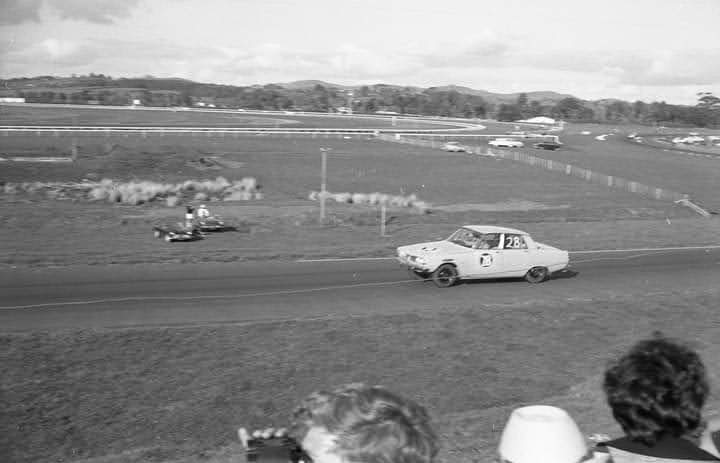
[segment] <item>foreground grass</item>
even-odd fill
[[[616,432],[602,402],[597,379],[607,360],[656,328],[691,341],[704,355],[717,388],[720,326],[712,321],[720,301],[720,290],[692,294],[670,293],[641,300],[629,299],[512,307],[462,307],[381,317],[363,317],[205,327],[17,334],[0,336],[0,361],[4,369],[0,385],[0,445],[2,461],[84,461],[102,463],[121,461],[238,461],[238,448],[233,444],[235,427],[285,423],[294,403],[312,390],[352,381],[383,384],[428,405],[443,440],[440,461],[490,461],[509,410],[524,403],[551,403],[569,408],[585,432]],[[720,398],[716,391],[709,408],[719,410]]]

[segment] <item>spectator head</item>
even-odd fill
[[[380,386],[369,386],[362,384],[348,384],[331,391],[320,391],[312,394],[304,400],[295,411],[291,434],[301,445],[310,458],[316,463],[431,463],[437,452],[437,440],[429,422],[429,416],[424,408],[413,401],[402,397]]]
[[[503,430],[498,450],[501,463],[577,463],[587,460],[591,457],[591,453],[579,428],[575,422],[566,411],[558,407],[543,405],[531,405],[515,409],[511,414]]]
[[[640,341],[606,370],[603,387],[614,417],[631,440],[652,446],[664,437],[688,437],[698,430],[702,424],[701,411],[709,391],[705,368],[698,354],[687,346],[665,337],[657,331],[652,338]]]

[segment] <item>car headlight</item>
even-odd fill
[[[415,262],[420,265],[424,266],[427,265],[427,260],[424,258],[419,256],[415,258]]]

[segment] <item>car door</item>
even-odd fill
[[[501,242],[501,234],[486,234],[484,237],[485,246],[478,248],[472,250],[468,257],[467,264],[467,275],[475,278],[493,278],[499,276],[503,271],[503,256],[500,248]]]
[[[532,265],[533,256],[523,235],[511,233],[504,233],[502,241],[502,247],[503,273],[507,276],[523,276]]]

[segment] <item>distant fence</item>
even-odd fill
[[[689,195],[677,192],[664,188],[660,188],[633,181],[620,177],[607,175],[591,170],[552,160],[537,157],[517,150],[505,149],[494,149],[489,146],[480,146],[470,147],[473,153],[481,155],[489,155],[494,157],[516,161],[545,170],[559,172],[593,183],[638,194],[658,200],[675,202],[682,201],[689,201]],[[405,137],[389,135],[380,135],[382,140],[433,148],[440,147],[441,143],[435,140],[429,140],[416,137]]]

